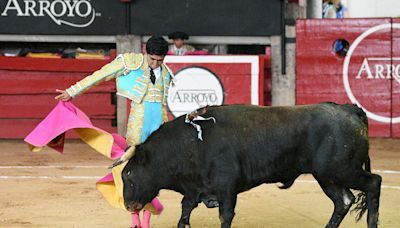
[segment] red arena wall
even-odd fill
[[[173,108],[177,109],[177,115],[192,111],[203,105],[236,104],[270,105],[271,101],[271,76],[270,72],[271,62],[270,51],[266,55],[258,56],[254,55],[250,56],[237,55],[233,56],[168,56],[165,61],[177,78],[175,87],[170,88],[169,108],[170,118],[174,118],[171,112]],[[44,58],[0,57],[0,138],[24,138],[55,106],[57,102],[54,98],[57,94],[54,89],[64,89],[97,70],[111,60],[104,60],[48,59]],[[87,114],[95,126],[110,132],[117,132],[116,121],[115,81],[101,83],[101,84],[74,99],[74,104]],[[69,137],[77,137],[73,132]]]
[[[369,135],[375,137],[400,137],[400,52],[400,20],[382,18],[380,19],[301,20],[297,21],[296,86],[296,104],[307,104],[328,101],[340,103],[353,103],[362,107],[369,117]],[[348,41],[347,54],[341,57],[333,50],[334,42],[339,39]]]

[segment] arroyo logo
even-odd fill
[[[170,112],[176,117],[186,114],[199,108],[208,105],[222,105],[224,100],[224,93],[222,85],[215,74],[205,68],[195,67],[189,67],[179,71],[175,75],[175,86],[171,87],[170,88],[167,102]]]
[[[96,16],[101,16],[101,14],[96,12],[89,0],[9,0],[5,5],[4,9],[0,9],[2,17],[6,17],[10,15],[15,15],[18,17],[42,17],[47,16],[51,18],[57,25],[63,25],[63,24],[74,27],[86,27],[92,24]]]
[[[365,57],[358,69],[356,75],[351,75],[350,79],[355,79],[352,81],[363,80],[367,80],[379,83],[383,80],[390,80],[394,79],[393,83],[400,83],[400,57],[376,57],[373,56],[369,57]],[[390,117],[379,115],[366,108],[355,95],[352,90],[349,79],[349,66],[353,53],[365,38],[374,33],[386,29],[388,30],[393,29],[400,29],[400,24],[396,23],[389,23],[376,26],[369,29],[359,36],[350,47],[345,59],[343,67],[343,81],[346,93],[351,101],[364,109],[368,117],[374,120],[385,123],[400,123],[400,117]],[[366,45],[361,48],[368,48]]]
[[[396,63],[400,61],[400,58],[387,58],[383,57],[379,58],[375,58],[371,57],[372,58],[364,58],[363,62],[360,68],[356,77],[356,79],[362,79],[360,78],[365,77],[368,79],[378,80],[383,79],[391,79],[393,76],[393,79],[399,83],[400,83],[400,64]]]

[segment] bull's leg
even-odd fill
[[[178,228],[190,228],[190,215],[193,209],[197,207],[198,205],[198,203],[194,200],[184,197],[182,200],[181,205],[182,203],[182,212],[181,217],[178,224]]]
[[[349,189],[336,185],[326,182],[325,182],[314,176],[317,180],[326,195],[333,201],[334,205],[334,211],[329,222],[326,226],[328,228],[332,228],[339,227],[340,224],[348,212],[351,206],[355,199],[354,195],[352,193]]]
[[[219,218],[221,222],[221,228],[230,228],[233,219],[235,214],[234,210],[236,205],[237,198],[236,194],[222,194],[218,196],[219,204]]]
[[[367,215],[368,228],[373,228],[377,227],[379,214],[379,206],[380,192],[382,179],[380,175],[371,174],[371,176],[368,188],[369,190],[367,193],[368,217]]]
[[[364,171],[357,171],[347,176],[345,183],[347,187],[365,192],[367,196],[367,202],[368,214],[367,218],[368,228],[375,228],[377,227],[379,212],[379,205],[380,191],[382,178],[378,175],[374,174]]]

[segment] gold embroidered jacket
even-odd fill
[[[74,97],[88,90],[101,82],[110,80],[116,77],[117,94],[128,98],[136,103],[141,103],[147,91],[150,80],[150,76],[149,67],[147,61],[147,56],[142,54],[126,53],[117,56],[115,60],[104,66],[99,70],[81,80],[66,90],[71,97]],[[162,101],[163,105],[166,105],[168,96],[169,85],[172,80],[172,74],[168,67],[164,64],[161,65],[161,72],[164,83],[163,97]]]

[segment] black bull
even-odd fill
[[[368,208],[367,227],[377,227],[381,177],[370,172],[368,129],[367,117],[361,109],[353,105],[339,105],[332,103],[320,103],[322,104],[288,107],[263,107],[240,105],[209,107],[203,117],[215,117],[216,121],[194,121],[202,126],[204,141],[200,141],[193,126],[184,122],[184,116],[164,124],[142,144],[137,146],[135,156],[131,158],[122,172],[124,187],[123,194],[126,208],[131,211],[140,209],[158,194],[160,189],[169,189],[180,193],[184,196],[182,202],[182,213],[178,227],[189,226],[190,213],[200,202],[214,199],[219,204],[221,227],[230,227],[233,217],[238,194],[264,183],[282,183],[281,188],[289,188],[300,174],[312,174],[326,194],[334,203],[334,212],[326,227],[338,227],[353,203],[357,202],[355,209],[360,211],[358,220]],[[349,189],[360,190],[357,199]]]

